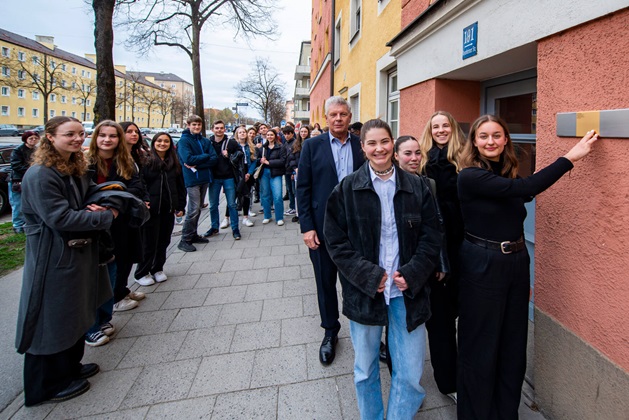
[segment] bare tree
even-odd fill
[[[77,95],[80,99],[83,107],[83,116],[85,117],[87,114],[87,103],[89,99],[95,96],[96,92],[96,82],[92,79],[87,80],[77,75],[73,80],[69,88],[70,92]]]
[[[107,119],[115,120],[116,98],[115,73],[113,58],[113,41],[114,37],[113,28],[113,16],[114,10],[117,4],[125,3],[125,0],[92,0],[92,6],[95,16],[95,26],[94,31],[97,73],[96,77],[97,89],[97,94],[94,109],[94,122],[97,123],[102,120]]]
[[[195,106],[194,95],[190,93],[186,93],[181,97],[175,95],[173,102],[172,119],[171,117],[172,122],[183,123],[190,114],[195,113]]]
[[[237,93],[251,104],[254,109],[258,110],[265,121],[270,122],[277,116],[277,109],[281,106],[283,109],[285,100],[285,88],[280,79],[280,76],[276,69],[269,64],[269,60],[258,57],[252,65],[253,69],[249,75],[236,86]],[[276,122],[282,121],[280,117]]]
[[[172,112],[174,97],[171,92],[165,91],[160,91],[156,105],[157,112],[162,116],[161,128],[164,128],[164,125],[166,116]]]
[[[147,109],[148,118],[148,122],[147,127],[151,127],[151,111],[156,110],[162,100],[163,91],[155,89],[145,89],[141,95],[143,103],[146,105]]]
[[[187,53],[192,65],[196,115],[203,115],[204,108],[200,61],[201,33],[207,22],[211,27],[232,26],[237,30],[235,36],[241,33],[247,36],[262,36],[270,38],[277,32],[272,17],[277,9],[276,4],[277,0],[137,0],[127,6],[125,17],[119,24],[131,28],[131,33],[126,42],[127,46],[137,49],[142,55],[155,46],[167,46],[176,47]]]

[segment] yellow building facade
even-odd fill
[[[389,48],[386,44],[401,30],[401,11],[400,0],[369,1],[365,0],[336,0],[334,27],[334,93],[348,99],[352,107],[354,121],[364,122],[373,118],[379,118],[389,121],[396,136],[399,117],[399,93],[397,89],[397,76],[395,68],[395,61],[389,54]]]
[[[95,55],[91,54],[82,57],[57,48],[53,37],[45,36],[38,36],[33,40],[0,28],[0,124],[12,124],[20,128],[29,128],[45,124],[45,120],[57,116],[69,116],[84,121],[93,121],[93,109],[96,96],[96,76]],[[137,78],[127,75],[124,66],[116,69],[116,94],[118,99],[115,118],[118,122],[134,120],[140,127],[170,127],[170,116],[174,93],[143,78]]]

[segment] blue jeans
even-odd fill
[[[201,184],[185,188],[187,189],[188,206],[185,219],[182,230],[182,241],[191,242],[198,235],[197,230],[201,207],[205,199],[208,188],[208,184]]]
[[[225,190],[226,201],[229,211],[230,221],[232,232],[237,232],[239,223],[238,212],[236,208],[236,200],[235,183],[233,178],[227,179],[214,179],[210,187],[210,208],[211,226],[214,230],[219,228],[219,219],[220,217],[218,207],[219,205],[221,188]]]
[[[412,419],[424,400],[425,392],[420,383],[425,355],[426,339],[425,325],[422,324],[410,333],[406,330],[406,310],[403,296],[389,300],[388,313],[389,320],[388,331],[389,348],[393,369],[386,418],[391,420],[406,419]],[[350,320],[350,335],[355,352],[354,379],[360,415],[363,420],[384,419],[384,409],[382,397],[379,364],[379,349],[383,327],[364,325]]]
[[[90,334],[100,330],[102,325],[112,320],[114,301],[113,297],[104,303],[97,309],[96,320],[94,324],[87,332],[87,334]],[[115,260],[107,264],[107,269],[109,276],[110,284],[113,290],[116,278],[116,273],[117,269]]]
[[[25,224],[21,210],[21,192],[12,192],[12,183],[8,182],[8,187],[9,201],[11,206],[12,212],[12,224],[14,229],[22,229]]]
[[[284,209],[282,191],[282,176],[271,177],[270,168],[264,168],[260,180],[261,200],[264,211],[264,219],[271,219],[272,216],[271,211],[271,196],[272,196],[275,214],[275,220],[278,221],[283,220]]]

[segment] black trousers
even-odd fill
[[[68,387],[71,381],[77,378],[80,374],[81,364],[80,362],[84,353],[84,337],[82,337],[70,348],[55,354],[45,355],[35,355],[28,353],[25,354],[24,368],[24,383],[25,405],[30,406],[43,402],[53,397],[58,393]]]
[[[517,419],[522,387],[526,368],[526,352],[528,321],[529,277],[529,256],[526,249],[516,253],[504,254],[496,250],[489,250],[464,240],[459,258],[461,265],[459,318],[459,357],[457,390],[458,396],[457,412],[459,420],[472,419],[484,420],[501,419]]]
[[[154,274],[160,271],[163,271],[166,258],[167,249],[171,241],[171,236],[174,226],[174,214],[169,212],[169,208],[161,209],[160,214],[153,214],[149,220],[141,227],[142,243],[142,260],[137,265],[134,277],[139,279],[148,274]]]
[[[456,319],[458,315],[458,275],[455,274],[442,281],[437,281],[434,276],[429,280],[430,290],[431,317],[426,323],[429,342],[430,358],[434,373],[434,377],[439,391],[444,394],[456,392],[457,372],[457,358]]]
[[[118,302],[125,298],[130,292],[130,290],[128,287],[128,279],[132,269],[134,263],[125,256],[120,254],[116,256],[116,277],[114,287],[114,303]]]
[[[336,287],[337,277],[337,267],[331,259],[325,246],[322,236],[319,236],[320,242],[318,250],[309,250],[310,258],[313,265],[317,287],[318,303],[321,320],[321,327],[325,329],[325,336],[336,336],[340,329],[337,291]]]

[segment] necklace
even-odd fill
[[[394,166],[392,163],[391,166],[387,169],[383,171],[379,171],[375,170],[372,166],[372,169],[377,176],[384,176],[388,175],[393,172],[394,168]]]

